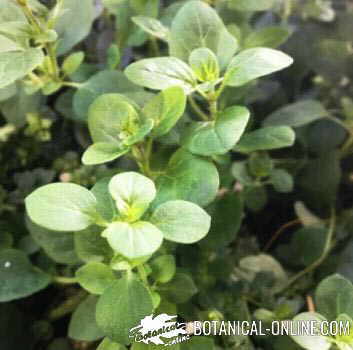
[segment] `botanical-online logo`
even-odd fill
[[[168,346],[183,342],[191,338],[187,333],[185,323],[180,323],[176,321],[177,315],[171,316],[166,314],[162,314],[155,316],[155,318],[153,314],[143,318],[137,326],[130,329],[129,337],[134,338],[134,342],[143,342],[146,344],[151,344]]]

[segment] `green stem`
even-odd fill
[[[150,41],[151,49],[152,52],[155,57],[159,57],[160,56],[160,52],[158,43],[155,37],[151,35],[150,37]]]
[[[190,94],[188,97],[189,102],[191,106],[198,116],[199,116],[205,121],[209,121],[209,118],[200,108],[193,97]]]
[[[218,108],[217,99],[211,99],[209,100],[210,108],[210,112],[213,120],[215,120],[217,118]]]
[[[292,277],[287,283],[278,293],[284,292],[286,290],[299,279],[310,272],[314,270],[323,263],[323,262],[327,257],[331,249],[332,242],[335,229],[336,225],[336,216],[335,211],[333,208],[332,211],[330,223],[324,248],[322,253],[320,257],[310,265]]]

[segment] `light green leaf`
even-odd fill
[[[83,61],[85,56],[84,52],[80,51],[81,52],[76,52],[66,57],[62,65],[62,69],[65,74],[70,75],[77,71],[78,67],[79,68]]]
[[[51,230],[58,231],[79,231],[84,229],[94,223],[96,200],[92,193],[88,190],[78,185],[70,183],[55,183],[40,187],[29,195],[25,200],[27,212],[32,221],[39,225]]]
[[[294,185],[294,181],[292,175],[285,170],[283,169],[275,169],[271,172],[270,177],[270,181],[271,183],[274,187],[277,192],[286,193],[291,192],[293,189]]]
[[[0,34],[0,54],[5,52],[18,51],[24,51],[24,49],[14,41],[5,36],[4,36]]]
[[[278,26],[269,26],[253,32],[246,37],[244,44],[244,48],[267,47],[271,48],[275,48],[279,46],[285,42],[288,38],[290,34],[289,30],[287,28]]]
[[[100,95],[112,93],[123,93],[141,91],[141,88],[133,84],[126,78],[122,72],[111,70],[105,70],[97,73],[87,80],[76,92],[73,99],[73,107],[78,119],[83,121],[87,120],[88,111],[90,106]]]
[[[282,52],[277,50],[266,48],[252,48],[243,51],[232,59],[228,67],[224,78],[228,86],[241,86],[255,79],[265,76],[283,69],[287,67],[293,63],[293,59],[289,56]]]
[[[307,335],[296,335],[291,337],[295,342],[305,349],[310,350],[329,350],[332,344],[327,337],[320,335],[321,334],[315,335]],[[307,313],[302,313],[294,317],[293,321],[293,327],[294,333],[299,334],[300,327],[297,332],[296,329],[300,322],[308,322],[312,321],[315,322],[315,326],[318,333],[320,330],[320,323],[327,320],[324,317],[317,313],[311,312],[305,312]]]
[[[152,313],[153,308],[150,294],[141,282],[137,281],[133,276],[125,276],[112,284],[104,293],[100,298],[97,305],[96,316],[98,326],[103,330],[104,334],[114,341],[123,344],[129,344],[131,340],[128,335],[131,328],[137,326],[140,321],[146,316]]]
[[[0,89],[22,78],[32,71],[43,62],[44,56],[42,50],[33,48],[22,51],[17,51],[0,53]]]
[[[132,17],[133,22],[137,25],[143,30],[153,36],[159,39],[164,41],[168,41],[170,35],[170,31],[169,28],[165,27],[160,21],[156,19],[151,17],[141,16],[134,16],[136,17]]]
[[[223,154],[232,149],[239,140],[245,129],[248,122],[250,113],[245,107],[238,106],[228,107],[225,111],[219,113],[216,121],[194,123],[190,128],[184,141],[184,144],[188,149],[192,153],[206,156]]]
[[[5,87],[6,88],[1,88],[0,91],[0,102],[3,102],[7,100],[16,94],[17,90],[17,88],[16,84],[12,84]]]
[[[274,6],[276,0],[228,0],[229,7],[233,9],[235,9],[239,11],[264,11],[269,9]]]
[[[215,348],[214,341],[211,337],[203,336],[198,336],[194,337],[190,337],[192,338],[186,342],[181,343],[180,346],[180,350],[214,350]]]
[[[158,206],[151,218],[151,222],[162,231],[164,237],[169,240],[181,243],[194,243],[206,236],[210,228],[211,220],[210,216],[201,208],[195,204],[190,202],[179,200],[172,201],[169,201]]]
[[[293,127],[299,127],[312,122],[316,120],[327,116],[329,113],[319,101],[309,99],[290,104],[279,109],[274,112],[268,116],[265,120],[263,124],[266,126],[272,126],[285,125]]]
[[[170,131],[171,128],[176,124],[179,119],[183,114],[185,110],[186,104],[186,96],[183,90],[180,86],[176,86],[165,89],[149,101],[144,107],[142,111],[144,115],[154,121],[154,126],[152,134],[155,138],[163,135]]]
[[[107,63],[108,69],[112,70],[116,69],[119,65],[121,61],[121,55],[119,47],[116,44],[112,43],[107,52]]]
[[[154,58],[143,59],[129,65],[125,71],[126,76],[135,84],[152,89],[163,90],[173,86],[181,86],[187,95],[192,92],[196,83],[196,78],[189,66],[179,59],[175,57],[160,57]]]
[[[96,310],[96,306],[98,299],[96,296],[91,295],[81,302],[80,304],[72,315],[69,325],[68,333],[69,337],[76,340],[83,341],[91,342],[103,338],[104,335],[102,331],[98,328],[95,317]]]
[[[114,222],[108,226],[108,227],[102,234],[108,241],[113,250],[128,258],[133,259],[151,255],[159,248],[163,240],[163,234],[157,227],[146,221],[138,221],[133,223],[123,222]]]
[[[170,55],[177,57],[186,62],[188,61],[189,56],[194,49],[203,47],[209,49],[217,56],[221,69],[227,65],[238,48],[237,40],[229,33],[216,11],[204,2],[200,1],[189,1],[179,10],[172,23],[169,45],[170,51]]]
[[[99,346],[98,346],[97,350],[127,350],[126,347],[120,344],[116,343],[112,341],[108,338],[105,338]]]
[[[130,151],[129,148],[121,148],[117,143],[98,142],[88,147],[84,153],[82,157],[82,163],[86,165],[93,165],[102,164],[116,159]]]
[[[205,206],[211,202],[216,197],[219,186],[219,177],[217,169],[213,163],[203,158],[194,155],[184,150],[178,150],[171,158],[165,173],[157,178],[156,182],[157,192],[157,196],[153,204],[154,209],[158,205],[169,200],[174,200],[179,199],[193,202],[201,206]]]
[[[87,36],[90,32],[95,15],[94,0],[63,0],[61,9],[62,13],[55,26],[55,30],[58,34],[60,39],[58,48],[58,52],[60,55],[66,53]]]
[[[47,287],[51,280],[50,276],[33,266],[31,264],[26,254],[21,251],[12,249],[8,249],[0,251],[0,302],[6,302],[26,297],[35,293]]]
[[[189,65],[193,70],[198,80],[202,82],[207,82],[217,80],[219,77],[220,70],[217,58],[211,50],[207,48],[199,48],[192,51],[189,58]]]
[[[327,317],[329,321],[335,320],[337,316],[343,313],[347,314],[351,319],[353,316],[353,285],[349,280],[338,274],[334,274],[324,279],[319,285],[316,290],[315,295],[315,299],[317,307],[318,312]]]
[[[90,293],[99,295],[103,294],[104,290],[112,284],[116,279],[116,278],[111,268],[104,264],[99,262],[92,262],[83,266],[79,269],[75,273],[77,279],[80,285]]]
[[[236,144],[235,150],[239,152],[250,153],[255,151],[264,150],[269,150],[281,148],[288,147],[293,145],[295,140],[295,133],[290,127],[282,126],[277,127],[270,127],[262,128],[252,132],[244,134],[237,145]]]
[[[14,21],[23,22],[27,22],[25,15],[19,6],[18,6],[11,0],[2,0],[0,3],[0,23]]]
[[[175,259],[173,255],[162,255],[153,259],[149,264],[152,270],[152,275],[154,280],[161,283],[166,283],[170,281],[173,277],[175,275],[176,269],[176,264]]]
[[[117,207],[121,215],[132,221],[138,220],[144,213],[156,195],[156,191],[154,183],[148,178],[138,173],[132,172],[126,172],[117,175],[112,178],[109,184],[109,192],[116,202]]]

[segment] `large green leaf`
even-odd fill
[[[237,40],[230,34],[215,10],[214,10],[204,2],[200,1],[189,1],[179,10],[172,23],[169,45],[171,55],[179,58],[187,62],[190,54],[195,49],[203,47],[208,48],[218,57],[221,69],[226,66],[238,48]]]
[[[55,183],[40,187],[29,195],[25,200],[27,212],[32,221],[39,225],[54,231],[79,231],[84,229],[94,223],[96,210],[96,199],[90,191],[78,185],[70,183]]]
[[[151,222],[162,231],[164,237],[168,240],[181,243],[195,243],[204,237],[209,231],[211,220],[210,216],[201,208],[195,204],[190,202],[179,200],[165,202],[156,208],[151,218]]]
[[[24,51],[18,51],[6,52],[0,53],[0,89],[22,78],[32,71],[43,62],[44,56],[42,50],[34,48],[31,48]]]
[[[154,207],[166,201],[179,199],[193,202],[201,206],[205,206],[211,202],[216,197],[219,185],[219,177],[217,169],[213,163],[203,158],[194,155],[184,150],[179,150],[171,158],[165,173],[157,178],[156,182],[157,192],[157,196],[153,204]]]
[[[277,47],[286,41],[290,34],[289,30],[287,28],[279,26],[269,26],[271,27],[266,27],[259,30],[253,32],[246,37],[244,44],[245,48],[264,47],[275,48]]]
[[[102,164],[116,159],[130,151],[128,147],[122,147],[117,143],[98,142],[93,144],[87,148],[82,157],[82,163],[86,165],[93,165]]]
[[[152,274],[153,278],[156,282],[162,283],[166,283],[170,281],[173,277],[175,274],[176,270],[176,266],[175,257],[172,255],[162,255],[153,259],[149,264],[152,270]]]
[[[168,41],[170,33],[169,29],[163,25],[160,21],[156,19],[151,17],[141,16],[136,16],[132,18],[133,22],[137,25],[142,29],[151,35],[155,36],[155,37],[165,41]]]
[[[116,342],[124,344],[129,344],[131,340],[128,335],[131,328],[137,326],[140,321],[146,316],[152,313],[153,308],[150,294],[143,284],[130,275],[122,278],[109,287],[100,298],[97,305],[96,316],[98,326],[103,330],[104,334]]]
[[[300,101],[283,107],[275,111],[266,118],[264,122],[264,126],[274,126],[283,125],[295,127],[299,127],[312,122],[316,120],[324,117],[328,115],[328,111],[324,107],[319,101],[309,99],[309,100]]]
[[[10,0],[2,0],[0,4],[0,23],[9,22],[27,22],[25,15],[18,5],[16,5],[14,1]]]
[[[152,135],[155,137],[161,136],[167,133],[176,123],[183,114],[185,109],[186,103],[186,96],[183,90],[180,86],[176,86],[165,89],[149,101],[144,107],[142,111],[146,117],[151,119],[154,121],[154,125]]]
[[[269,150],[292,146],[295,140],[295,133],[290,127],[282,126],[276,127],[270,127],[262,128],[252,132],[244,134],[237,145],[236,144],[235,150],[241,152],[248,153],[261,150]]]
[[[289,56],[282,52],[277,50],[266,48],[252,48],[243,51],[234,57],[228,67],[224,79],[226,80],[226,84],[232,86],[241,86],[253,80],[286,68],[293,63],[293,59]]]
[[[126,350],[126,347],[120,344],[116,343],[112,341],[108,338],[105,338],[98,347],[97,350]]]
[[[43,289],[49,284],[51,280],[50,276],[32,265],[25,253],[21,251],[12,249],[9,249],[0,251],[0,302],[5,302],[26,297]]]
[[[109,192],[114,199],[120,215],[131,221],[136,221],[142,216],[156,195],[156,190],[153,181],[146,177],[136,172],[126,172],[114,176],[109,183]]]
[[[96,296],[91,295],[81,302],[80,304],[72,315],[69,326],[68,334],[70,338],[81,341],[85,341],[89,342],[97,340],[103,338],[104,335],[102,331],[98,328],[95,317],[96,311],[96,305],[98,300]]]
[[[103,237],[106,237],[111,247],[117,252],[128,258],[133,259],[151,255],[159,248],[163,240],[163,233],[154,225],[145,221],[138,221],[133,223],[123,222],[115,222],[109,225],[107,229],[102,233]]]
[[[193,72],[189,66],[179,59],[175,57],[159,57],[157,58],[153,58],[143,59],[129,65],[125,71],[126,76],[135,84],[152,89],[163,90],[173,86],[181,86],[187,95],[192,92],[196,84],[196,78]]]
[[[0,34],[0,54],[6,52],[17,51],[21,51],[24,49],[14,41],[5,36],[4,36]]]
[[[198,122],[193,124],[188,131],[184,141],[184,144],[188,149],[192,153],[206,156],[223,154],[232,149],[239,140],[245,129],[248,122],[250,113],[245,107],[235,106],[227,108],[225,111],[219,113],[216,121],[204,122]]]

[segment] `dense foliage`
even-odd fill
[[[184,320],[259,320],[266,324],[274,320],[345,320],[352,324],[352,334],[337,337],[239,336],[195,337],[171,348],[180,350],[215,349],[353,350],[353,199],[353,85],[353,6],[350,0],[97,0],[0,0],[0,230],[0,346],[1,350],[152,349],[156,346],[130,342],[129,332],[145,315],[166,313]]]

